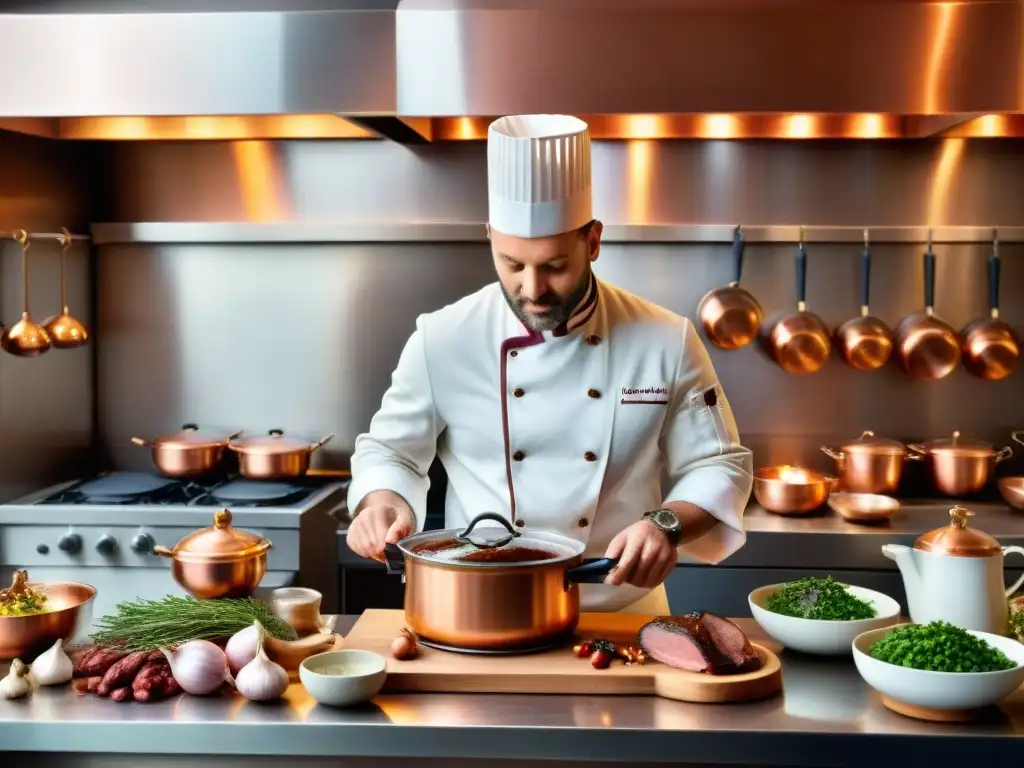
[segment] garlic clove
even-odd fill
[[[288,672],[282,667],[270,660],[263,648],[264,632],[260,629],[255,657],[239,671],[235,677],[235,688],[245,698],[252,701],[268,701],[280,698],[287,690],[289,686]]]
[[[29,667],[19,659],[15,659],[7,676],[0,680],[0,698],[11,700],[26,696],[32,689]]]
[[[71,681],[73,674],[73,664],[70,658],[63,650],[63,639],[58,639],[53,646],[38,657],[32,664],[30,670],[31,679],[37,684],[43,686],[60,685]]]

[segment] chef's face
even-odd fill
[[[599,257],[602,223],[594,220],[583,228],[551,237],[537,238],[522,238],[510,236],[488,228],[496,270],[506,298],[513,312],[529,328],[540,331],[553,330],[568,320],[577,304],[584,298],[591,275],[591,263]]]

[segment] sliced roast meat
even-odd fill
[[[717,649],[726,656],[742,671],[753,671],[759,669],[762,665],[762,660],[738,625],[727,619],[708,612],[700,612],[699,618]]]
[[[638,641],[647,656],[664,664],[689,671],[717,674],[735,674],[760,668],[760,659],[738,627],[724,619],[704,612],[677,617],[664,617],[653,620],[640,629]]]

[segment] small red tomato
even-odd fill
[[[590,658],[593,667],[599,669],[604,669],[610,666],[612,659],[612,655],[608,650],[600,649],[594,651]]]
[[[589,641],[585,641],[574,647],[575,654],[579,658],[587,658],[593,653],[593,644]]]

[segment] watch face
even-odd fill
[[[658,510],[653,515],[654,521],[661,527],[672,530],[679,527],[679,522],[677,517],[669,510]]]

